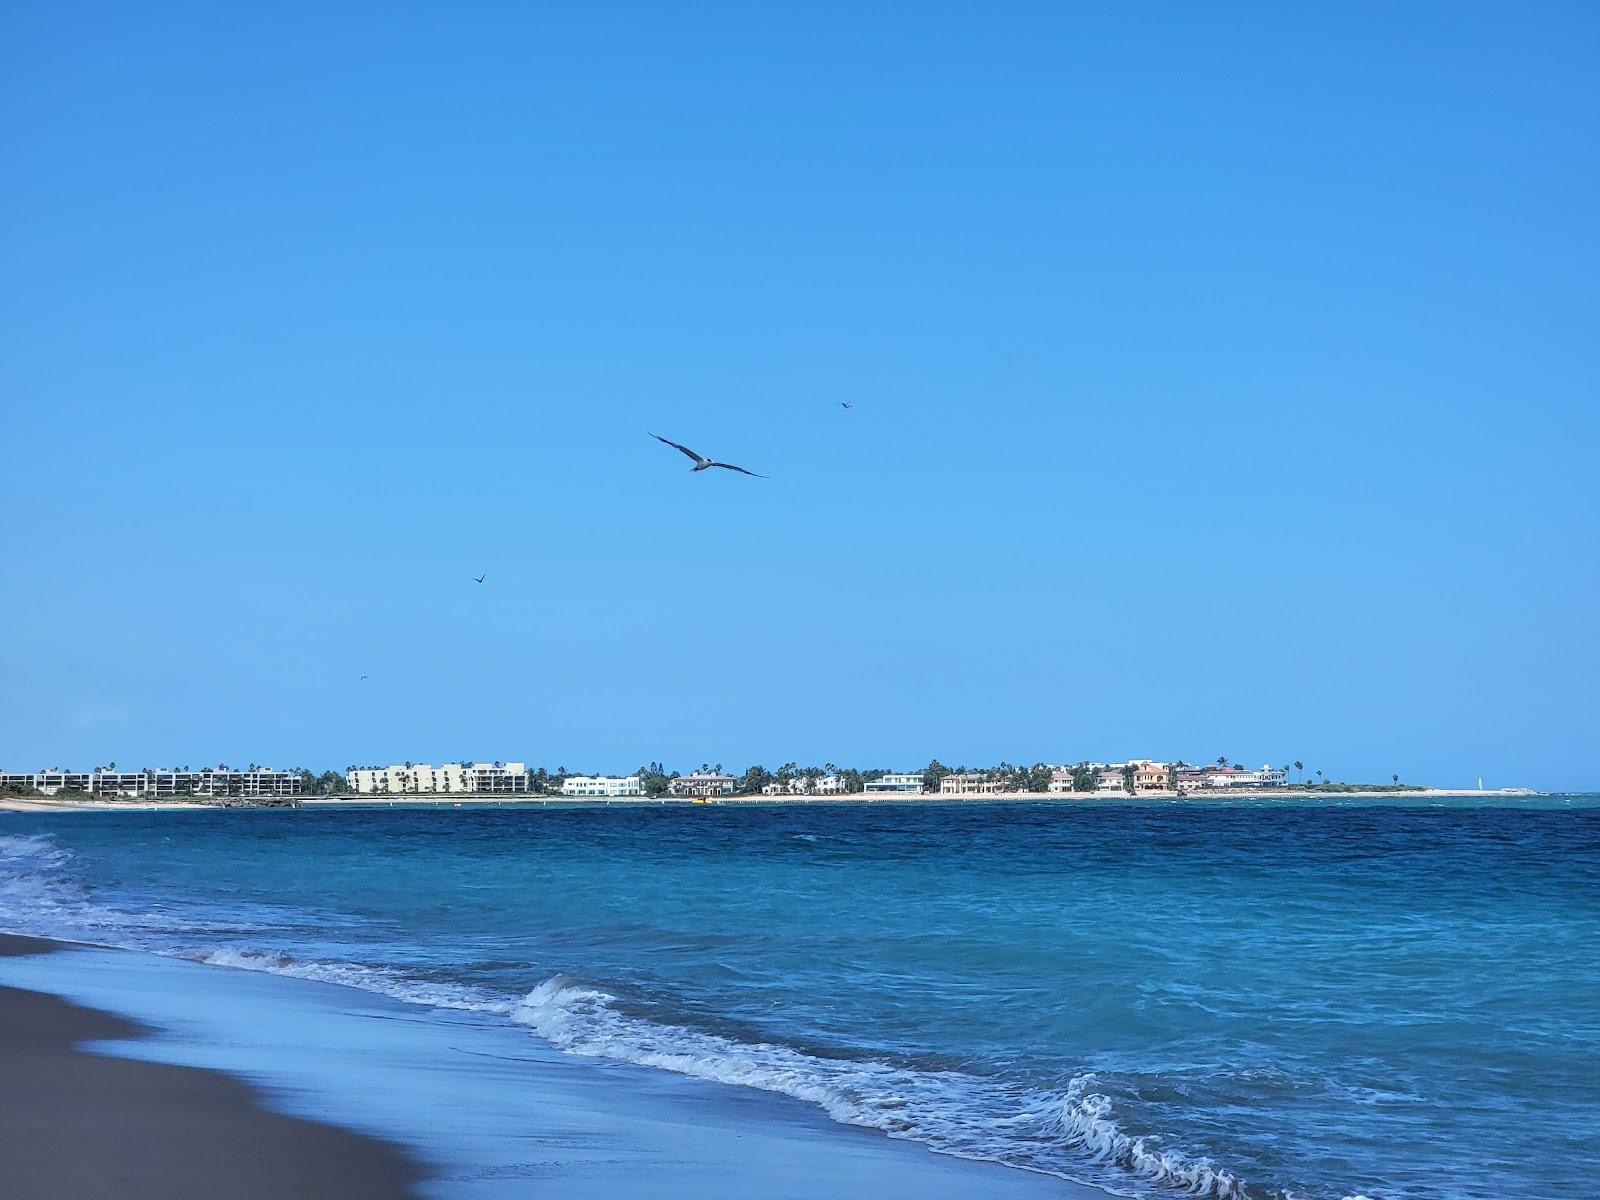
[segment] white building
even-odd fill
[[[347,772],[347,780],[353,792],[362,795],[447,794],[500,795],[519,794],[528,792],[528,774],[524,763],[467,763],[447,763],[436,768],[427,763],[390,765],[386,767],[353,769]]]
[[[1201,789],[1270,788],[1282,787],[1287,779],[1284,770],[1263,764],[1258,770],[1249,770],[1236,766],[1216,766],[1196,768],[1180,768],[1177,773],[1177,783],[1186,788]]]
[[[1073,791],[1073,770],[1069,767],[1053,769],[1048,787],[1048,791],[1052,793],[1069,793]]]
[[[576,797],[607,798],[639,797],[644,795],[641,777],[637,775],[625,777],[591,776],[568,776],[560,787],[563,796]]]
[[[70,771],[59,769],[49,769],[35,772],[0,772],[0,787],[10,788],[50,795],[63,791],[89,793],[92,785],[92,773]]]
[[[940,795],[989,795],[1004,794],[1009,790],[1003,781],[991,780],[986,773],[979,772],[946,774],[940,781]]]
[[[869,793],[878,794],[894,793],[919,794],[924,790],[924,775],[920,772],[915,773],[888,773],[875,780],[864,783],[864,790]]]
[[[304,791],[301,777],[294,772],[258,767],[241,770],[218,767],[193,771],[163,770],[74,772],[55,770],[30,773],[0,773],[0,787],[17,787],[46,794],[74,791],[106,796],[170,798],[186,797],[293,798]]]
[[[1116,763],[1090,764],[1097,769],[1096,784],[1096,792],[1101,793],[1125,792],[1128,790],[1124,770],[1128,764]]]
[[[803,795],[838,795],[847,793],[847,782],[843,776],[835,774],[814,777],[796,776],[786,781],[776,781],[763,786],[762,793],[768,796]]]

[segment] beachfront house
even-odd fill
[[[688,774],[669,781],[668,790],[672,796],[687,798],[701,798],[733,794],[737,785],[737,780],[732,776],[714,772]]]
[[[888,773],[875,780],[867,781],[864,785],[864,790],[871,794],[920,794],[924,789],[924,777],[921,772],[915,773]]]
[[[602,798],[606,799],[640,797],[644,795],[641,776],[633,775],[625,777],[591,776],[567,776],[560,787],[563,796],[579,798]]]
[[[1136,791],[1168,791],[1171,787],[1171,772],[1168,764],[1151,760],[1133,760],[1134,772],[1134,784]]]
[[[1010,790],[1004,781],[990,779],[986,773],[977,772],[947,774],[940,781],[939,791],[941,795],[989,795],[1004,794]]]
[[[1127,788],[1124,767],[1128,764],[1120,763],[1107,763],[1103,764],[1090,764],[1096,768],[1096,792],[1104,794],[1126,792]]]

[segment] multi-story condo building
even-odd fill
[[[122,772],[104,769],[99,769],[93,773],[92,790],[96,795],[138,796],[153,792],[153,772],[140,771]]]
[[[475,794],[506,795],[527,793],[529,784],[525,763],[486,763],[448,763],[437,768],[427,764],[399,764],[378,768],[355,768],[346,773],[352,792],[364,795],[437,794]]]
[[[919,773],[888,773],[875,780],[864,783],[864,790],[869,793],[880,794],[892,793],[917,794],[924,790],[924,775]]]
[[[300,776],[293,772],[254,767],[243,771],[219,767],[192,771],[163,770],[117,771],[103,769],[92,772],[47,771],[31,773],[0,773],[0,785],[26,788],[45,794],[54,794],[61,791],[76,791],[105,796],[149,796],[160,799],[186,797],[290,798],[302,794],[303,786]]]
[[[1052,770],[1048,790],[1053,793],[1069,793],[1074,790],[1073,783],[1074,773],[1071,767],[1063,767]]]
[[[718,773],[704,773],[696,772],[671,780],[669,784],[669,792],[675,797],[706,797],[732,794],[738,782],[734,777]]]
[[[641,777],[637,775],[623,777],[589,776],[569,776],[562,782],[561,791],[564,796],[574,797],[609,798],[639,797],[644,795]]]
[[[65,791],[88,793],[91,789],[93,775],[88,772],[77,772],[59,769],[50,769],[34,772],[0,772],[0,787],[32,791],[47,795]]]

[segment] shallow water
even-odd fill
[[[1591,798],[1507,805],[1360,803],[940,805],[330,810],[14,816],[0,820],[0,928],[116,944],[364,987],[412,1002],[478,1010],[567,1050],[791,1094],[847,1121],[969,1156],[994,1158],[1142,1196],[1185,1190],[1220,1197],[1548,1197],[1593,1195],[1600,1161],[1592,1145],[1600,1104],[1600,809]]]

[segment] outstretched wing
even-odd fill
[[[676,449],[697,462],[704,461],[702,456],[685,446],[650,432],[650,436]]]
[[[734,471],[758,478],[769,478],[766,476],[757,474],[735,465],[716,461],[713,461],[709,464],[714,467],[726,469]]]

